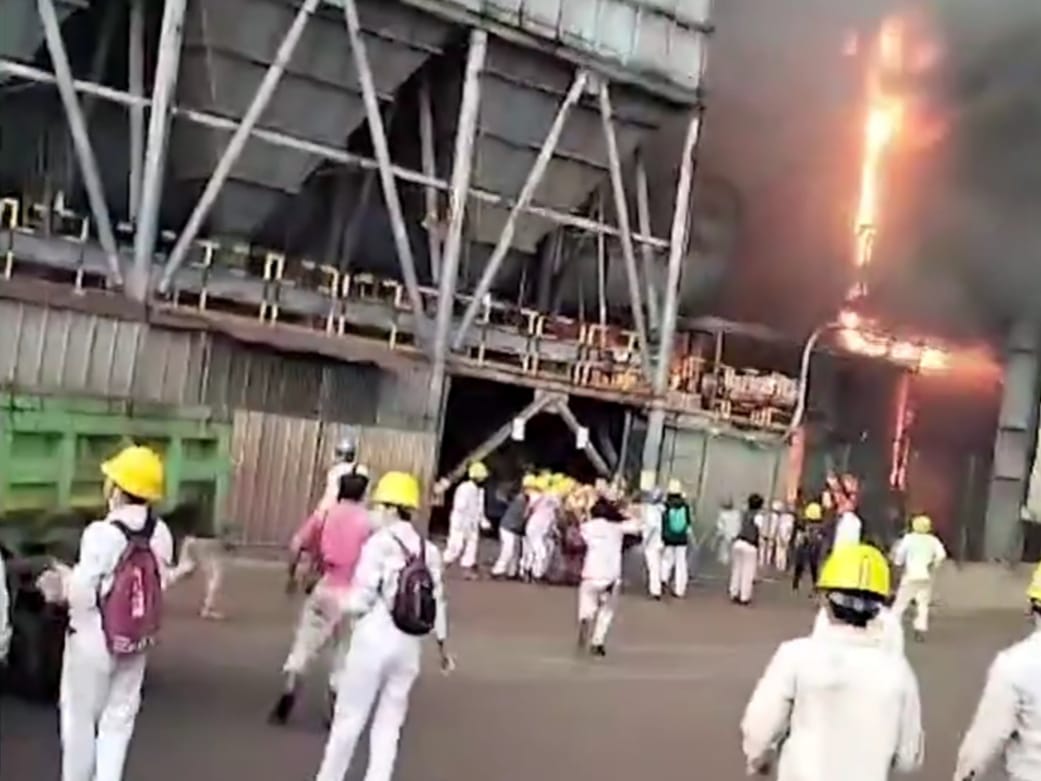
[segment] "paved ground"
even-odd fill
[[[459,671],[447,679],[430,664],[414,695],[397,776],[400,781],[532,780],[607,781],[645,777],[650,770],[657,781],[697,778],[727,781],[744,777],[736,726],[749,691],[777,642],[808,630],[812,608],[772,586],[754,609],[735,608],[720,597],[718,584],[701,585],[684,604],[653,604],[635,596],[625,597],[605,661],[575,660],[571,646],[574,593],[566,589],[452,582],[451,597]],[[178,594],[162,648],[156,652],[130,761],[128,781],[217,781],[221,779],[304,781],[313,777],[324,741],[316,696],[305,701],[293,727],[279,730],[265,725],[293,615],[272,571],[237,572],[228,594],[235,620],[219,626],[190,617],[193,585]],[[920,779],[950,779],[957,743],[971,713],[992,652],[1026,631],[1023,616],[1010,613],[939,617],[929,643],[909,651],[923,687],[928,738],[927,765]],[[0,778],[7,779],[57,780],[58,750],[56,712],[7,700],[2,703]]]

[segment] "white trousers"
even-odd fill
[[[578,596],[578,620],[592,622],[593,626],[590,642],[594,646],[604,645],[618,605],[620,590],[620,580],[589,580],[583,579],[579,585]]]
[[[774,563],[777,570],[781,572],[787,572],[789,561],[789,553],[791,542],[790,537],[779,536],[774,539]]]
[[[660,545],[651,544],[644,547],[644,558],[647,572],[648,590],[650,595],[655,598],[662,596],[664,578],[662,573],[663,557],[664,548]]]
[[[545,533],[539,532],[534,534],[529,533],[525,535],[522,568],[525,574],[539,580],[545,576],[548,566],[549,551]]]
[[[451,525],[443,559],[445,564],[449,565],[458,560],[461,567],[465,569],[472,569],[476,566],[479,537],[479,527],[466,525],[458,524]]]
[[[419,638],[406,635],[395,627],[386,609],[378,604],[374,610],[361,619],[355,627],[345,665],[340,672],[336,705],[332,725],[316,781],[343,781],[352,761],[358,740],[374,708],[369,740],[369,762],[364,781],[390,781],[396,760],[400,732],[407,714],[410,691],[419,672],[421,646]]]
[[[899,586],[893,604],[892,611],[899,621],[903,620],[903,615],[911,604],[915,604],[915,614],[913,622],[914,631],[924,633],[928,631],[930,602],[932,589],[932,580],[910,580],[903,579]]]
[[[492,574],[498,576],[515,577],[518,573],[521,556],[522,539],[520,535],[512,531],[499,528],[500,548],[498,557],[493,567]]]
[[[742,602],[747,602],[752,599],[758,561],[758,552],[757,547],[744,540],[739,539],[734,542],[731,553],[731,570],[729,588],[729,594],[732,599],[736,599]]]
[[[758,568],[764,569],[773,563],[774,541],[773,537],[764,536],[760,539],[760,543],[757,549],[758,561]]]
[[[346,654],[349,630],[346,612],[350,591],[349,587],[335,586],[320,581],[308,596],[303,605],[291,648],[283,667],[283,672],[299,676],[303,674],[322,650],[328,647],[330,656],[329,665],[329,688],[335,692],[338,681],[338,672]]]
[[[99,625],[92,631],[80,631],[67,637],[64,651],[60,695],[60,726],[62,749],[62,781],[121,781],[127,754],[141,700],[141,691],[146,665],[146,655],[116,659],[108,653]]]
[[[664,585],[672,581],[671,589],[674,595],[679,598],[684,598],[689,581],[688,560],[688,546],[666,546],[662,552],[661,580]]]
[[[221,541],[215,539],[186,536],[183,542],[178,563],[169,573],[168,587],[183,579],[191,577],[199,568],[205,576],[204,598],[200,613],[204,617],[213,617],[218,615],[218,601],[224,578],[225,554]]]

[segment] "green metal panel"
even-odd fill
[[[207,407],[177,407],[87,398],[0,394],[0,519],[27,518],[95,510],[102,504],[103,481],[99,464],[129,443],[151,446],[163,456],[166,468],[166,495],[160,511],[175,514],[189,507],[199,531],[215,531],[229,490],[231,421],[216,417]]]

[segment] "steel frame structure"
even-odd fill
[[[420,113],[422,172],[393,164],[355,0],[342,0],[346,30],[361,89],[374,156],[368,157],[257,126],[282,78],[305,28],[322,0],[303,0],[245,113],[238,121],[174,104],[188,0],[165,0],[155,73],[150,98],[144,94],[143,0],[130,2],[128,91],[73,78],[52,0],[36,0],[54,73],[0,58],[0,74],[58,87],[100,244],[108,261],[110,284],[124,286],[124,270],[80,101],[81,95],[126,106],[130,129],[130,214],[134,222],[133,256],[124,292],[137,303],[168,294],[209,213],[248,141],[254,140],[311,154],[333,163],[370,171],[369,184],[377,175],[390,219],[399,264],[424,351],[433,363],[429,414],[439,428],[450,353],[461,349],[508,252],[520,216],[529,215],[620,241],[630,304],[643,370],[654,389],[644,467],[656,470],[664,420],[662,400],[666,391],[675,338],[681,270],[687,248],[692,176],[701,123],[701,105],[694,105],[685,139],[669,239],[651,236],[646,173],[639,157],[636,166],[637,231],[632,230],[613,118],[608,71],[593,73],[587,65],[580,65],[519,194],[515,198],[472,186],[471,181],[481,83],[489,32],[476,26],[471,30],[450,177],[446,182],[435,175],[429,85],[421,86]],[[601,115],[616,225],[531,203],[558,145],[569,112],[587,92],[596,95]],[[159,274],[153,272],[160,205],[172,117],[231,133],[223,152]],[[506,224],[456,330],[451,329],[467,205],[472,200],[510,209]],[[398,192],[399,181],[424,187],[432,267],[439,293],[432,329],[428,323]],[[668,251],[667,281],[660,306],[648,272],[654,250]],[[442,223],[437,213],[442,192],[448,194],[444,237],[435,235]],[[660,336],[653,358],[647,319]],[[644,284],[637,263],[636,246],[640,248]],[[146,136],[143,123],[146,109],[150,115]]]

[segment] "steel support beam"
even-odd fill
[[[145,65],[144,58],[145,12],[144,0],[130,0],[128,54],[128,92],[137,99],[144,96]],[[140,205],[142,168],[144,155],[144,105],[138,104],[129,108],[129,213],[131,221],[136,223]]]
[[[531,200],[547,169],[561,137],[570,110],[579,100],[588,80],[588,72],[580,69],[576,74],[571,86],[561,105],[518,197],[509,214],[501,234],[475,290],[454,338],[453,349],[462,349],[466,334],[477,315],[511,246],[519,216]]]
[[[185,260],[220,192],[250,138],[251,132],[266,108],[277,87],[310,18],[320,0],[304,0],[278,49],[242,119],[225,149],[173,248],[163,271],[159,285],[159,292],[165,294],[169,292],[174,275]]]
[[[412,250],[408,236],[395,177],[383,120],[358,16],[355,0],[344,0],[344,14],[354,63],[362,93],[371,140],[378,165],[385,206],[389,216],[400,267],[416,320],[418,333],[423,337],[422,341],[427,343],[429,335],[428,322],[424,309]]]
[[[607,144],[607,163],[611,176],[611,191],[614,195],[614,209],[618,218],[618,229],[621,234],[622,259],[625,264],[625,278],[629,285],[629,306],[633,314],[633,325],[636,330],[636,339],[640,352],[640,363],[645,377],[651,379],[651,360],[650,345],[647,340],[647,325],[643,311],[643,296],[640,290],[640,273],[636,268],[636,254],[633,250],[633,234],[629,222],[629,202],[625,195],[625,184],[622,180],[622,160],[618,153],[618,139],[614,131],[614,111],[611,105],[611,90],[606,81],[601,81],[599,90],[600,108],[600,121],[604,128],[604,139]]]
[[[612,473],[611,468],[590,441],[583,450],[599,473],[604,477],[610,477]],[[557,404],[553,409],[560,416],[575,435],[583,428],[565,400]]]
[[[37,7],[44,31],[47,48],[55,71],[55,78],[66,115],[98,236],[106,256],[110,282],[115,285],[123,285],[118,253],[109,211],[85,120],[73,82],[71,69],[62,38],[60,26],[52,0],[37,0]]]
[[[472,171],[474,142],[476,137],[480,100],[480,80],[487,52],[487,32],[476,27],[471,33],[454,148],[447,231],[441,260],[442,264],[438,288],[437,310],[433,343],[433,360],[428,416],[438,417],[444,408],[441,398],[446,388],[448,347],[462,247],[462,235]]]
[[[662,315],[661,332],[653,385],[655,401],[648,417],[648,425],[644,451],[644,469],[657,473],[663,434],[665,413],[661,399],[667,391],[674,345],[679,305],[679,287],[683,262],[687,252],[691,194],[695,162],[695,153],[700,133],[702,117],[698,109],[689,122],[682,152],[679,179],[676,190],[674,210],[670,235],[669,257]]]
[[[151,106],[151,110],[142,177],[135,235],[134,263],[129,296],[143,302],[149,295],[151,283],[151,269],[158,232],[159,212],[163,186],[171,114],[178,75],[187,0],[165,0],[151,102],[147,103],[131,95],[130,108]]]
[[[436,177],[436,157],[433,116],[429,75],[424,73],[420,83],[419,98],[419,124],[423,173],[432,178]],[[424,222],[427,231],[431,276],[435,285],[439,284],[441,267],[441,238],[439,234],[440,218],[439,196],[436,188],[428,184],[424,186],[425,206],[425,217]]]
[[[375,159],[273,130],[254,128],[250,134],[252,138],[274,146],[305,153],[332,162],[367,170],[378,170],[378,163]],[[557,225],[570,227],[592,233],[615,237],[620,236],[618,228],[590,218],[529,203],[521,211]],[[140,105],[146,108],[153,104],[146,98],[137,98],[124,91],[78,79],[74,84],[76,91],[129,107]],[[235,121],[212,113],[174,106],[169,110],[173,115],[209,128],[233,133],[239,126]],[[56,84],[54,75],[43,70],[7,59],[0,58],[0,73],[39,83]],[[395,177],[409,183],[433,187],[442,192],[448,192],[451,186],[446,180],[430,176],[402,166],[393,165],[392,170]],[[494,206],[513,208],[517,201],[512,198],[480,188],[470,187],[469,198]],[[648,235],[634,234],[634,241],[647,244],[658,249],[668,249],[668,240]]]
[[[654,280],[654,249],[646,243],[640,243],[642,268],[645,285],[648,326],[651,333],[660,328],[658,308],[657,292]],[[636,161],[636,182],[637,212],[639,232],[643,234],[650,234],[651,224],[649,202],[649,187],[646,169],[642,153],[637,152]]]

